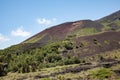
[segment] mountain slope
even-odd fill
[[[21,43],[25,44],[24,43],[28,45],[27,47],[31,46],[32,44],[35,47],[41,47],[39,46],[44,45],[50,42],[58,41],[66,39],[67,37],[74,36],[74,37],[79,36],[85,36],[95,34],[100,32],[109,31],[120,31],[120,11],[118,11],[110,15],[95,21],[87,20],[82,20],[73,22],[69,22],[54,26],[43,31],[35,35]]]
[[[84,57],[93,55],[106,52],[107,51],[111,51],[115,49],[119,49],[120,47],[120,38],[117,36],[120,36],[120,32],[116,32],[112,31],[113,32],[106,32],[99,34],[89,36],[79,37],[78,37],[74,39],[75,43],[74,45],[76,45],[76,52],[71,52],[74,54],[76,54],[81,57]],[[79,45],[83,44],[82,45],[82,46]]]
[[[81,21],[69,22],[65,23],[55,26],[54,26],[39,33],[35,35],[21,43],[21,44],[25,44],[25,49],[28,48],[30,48],[39,47],[48,43],[62,40],[66,39],[67,37],[74,36],[74,37],[79,36],[85,36],[94,34],[100,32],[103,26],[103,25],[100,24],[94,21],[88,20],[79,20]]]
[[[80,20],[82,21],[69,22],[65,23],[55,26],[54,26],[39,33],[25,41],[22,43],[36,43],[34,42],[39,43],[43,43],[48,41],[48,38],[51,42],[51,40],[55,41],[53,40],[62,40],[66,38],[67,36],[68,35],[73,33],[77,31],[78,30],[85,28],[94,28],[98,31],[100,31],[100,30],[102,26],[102,25],[93,21],[89,20]]]
[[[104,24],[104,28],[101,30],[106,31],[112,31],[110,30],[114,31],[112,30],[119,31],[120,31],[120,10],[112,14],[102,18],[98,20],[95,20],[98,22],[102,24],[103,26]]]
[[[102,18],[96,21],[101,22],[112,22],[116,20],[120,20],[120,10],[116,12]]]
[[[0,51],[0,76],[5,75],[9,72],[27,73],[30,72],[41,71],[41,69],[51,67],[68,65],[73,64],[82,64],[83,66],[90,66],[88,65],[94,66],[94,63],[97,63],[97,67],[101,66],[100,62],[105,64],[105,67],[107,63],[107,67],[111,67],[109,61],[112,62],[112,67],[114,62],[116,64],[118,64],[119,67],[119,63],[116,63],[115,61],[119,62],[120,58],[120,31],[120,11],[119,11],[110,15],[95,21],[87,20],[83,20],[65,23],[51,27],[33,36],[19,44],[15,45]],[[55,72],[55,75],[59,75],[56,73],[58,73],[62,74],[59,72]],[[79,66],[80,70],[81,72],[81,68]],[[66,72],[68,71],[64,71],[62,72]],[[89,69],[88,67],[86,68]],[[53,74],[49,75],[50,76]]]

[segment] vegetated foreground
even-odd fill
[[[95,21],[87,20],[82,20],[73,22],[69,22],[54,26],[39,33],[35,35],[21,43],[10,47],[3,50],[0,50],[0,80],[53,80],[106,80],[119,80],[120,78],[120,25],[120,11],[118,11],[108,16]]]

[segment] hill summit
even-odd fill
[[[49,41],[54,41],[61,40],[65,39],[68,35],[77,33],[78,31],[86,28],[93,28],[97,31],[100,31],[103,26],[101,24],[94,21],[88,20],[82,20],[73,22],[68,22],[58,25],[54,26],[43,31],[35,35],[23,42],[24,43],[43,43],[44,44]]]

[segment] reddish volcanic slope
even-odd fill
[[[31,40],[34,38],[40,38],[33,43],[43,43],[42,44],[46,43],[50,41],[58,41],[66,38],[67,35],[76,31],[76,30],[80,30],[80,29],[88,27],[89,28],[94,28],[98,30],[100,30],[103,26],[100,24],[94,21],[88,20],[80,20],[82,21],[69,22],[65,23],[55,26],[54,26],[43,31],[35,35],[23,42],[24,43],[32,43]]]

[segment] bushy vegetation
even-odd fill
[[[73,47],[73,42],[69,40],[66,40],[62,41],[50,43],[49,44],[39,48],[36,48],[24,51],[21,51],[17,49],[18,47],[19,49],[20,45],[13,46],[7,49],[3,50],[0,51],[0,63],[4,63],[7,64],[7,67],[2,66],[2,68],[0,68],[0,70],[8,72],[15,72],[24,73],[37,71],[41,69],[41,68],[48,67],[53,67],[59,65],[65,65],[77,63],[80,63],[80,59],[76,57],[70,56],[70,55],[69,51],[73,49],[74,45]],[[66,52],[66,56],[64,56],[62,55],[65,50]]]
[[[109,69],[105,68],[100,68],[100,69],[93,71],[92,70],[90,75],[94,78],[96,78],[100,80],[103,80],[107,78],[107,79],[111,77],[112,73]]]
[[[7,64],[3,63],[0,63],[0,76],[3,76],[7,74],[6,70],[5,69]]]

